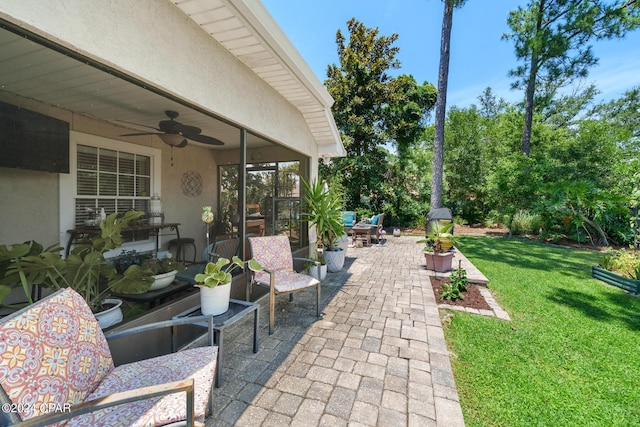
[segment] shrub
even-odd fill
[[[512,233],[517,235],[532,234],[538,234],[541,224],[541,220],[539,216],[534,214],[529,213],[527,210],[519,210],[514,216],[511,222],[511,226],[510,228]]]
[[[449,300],[464,299],[462,292],[467,291],[468,287],[468,281],[467,274],[466,270],[462,268],[452,270],[449,281],[450,282],[442,284],[442,289],[441,300]]]
[[[629,278],[640,280],[640,254],[633,251],[629,251],[621,249],[615,252],[610,252],[604,255],[601,267],[605,269],[622,275]]]

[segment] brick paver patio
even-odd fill
[[[420,246],[415,243],[418,238],[404,236],[399,238],[389,237],[385,245],[348,249],[345,267],[340,273],[329,273],[322,290],[323,319],[316,319],[313,290],[298,292],[292,304],[285,295],[279,298],[275,334],[267,334],[268,310],[264,300],[261,307],[260,351],[255,355],[251,350],[251,324],[241,322],[228,332],[225,344],[225,362],[222,386],[214,392],[215,414],[207,419],[206,426],[448,426],[464,426],[463,419],[437,306]]]

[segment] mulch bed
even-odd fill
[[[448,279],[442,279],[431,276],[430,278],[433,290],[438,304],[446,304],[456,306],[467,307],[477,309],[491,310],[491,307],[487,303],[483,296],[480,292],[478,288],[481,285],[476,285],[471,283],[467,285],[468,290],[462,293],[465,299],[447,300],[442,300],[440,299],[442,292],[442,282],[448,282]]]

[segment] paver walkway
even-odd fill
[[[267,334],[268,310],[264,300],[261,309],[260,350],[256,355],[251,352],[251,325],[247,322],[240,323],[226,334],[223,385],[214,392],[215,412],[206,422],[206,426],[448,426],[464,426],[463,419],[437,306],[417,238],[404,236],[399,238],[389,237],[385,245],[366,248],[348,248],[345,268],[339,273],[329,274],[323,285],[323,319],[315,318],[314,290],[298,292],[292,304],[285,295],[279,298],[275,334]]]

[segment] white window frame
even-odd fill
[[[70,235],[66,231],[75,228],[75,200],[77,196],[77,149],[78,145],[92,146],[148,156],[151,158],[151,178],[150,182],[151,194],[161,194],[161,149],[144,146],[75,131],[70,131],[70,174],[59,174],[60,229],[59,243],[62,247],[66,247]],[[116,255],[123,250],[131,250],[146,251],[155,250],[155,239],[151,238],[148,240],[125,243],[122,247],[104,254],[108,257]]]

